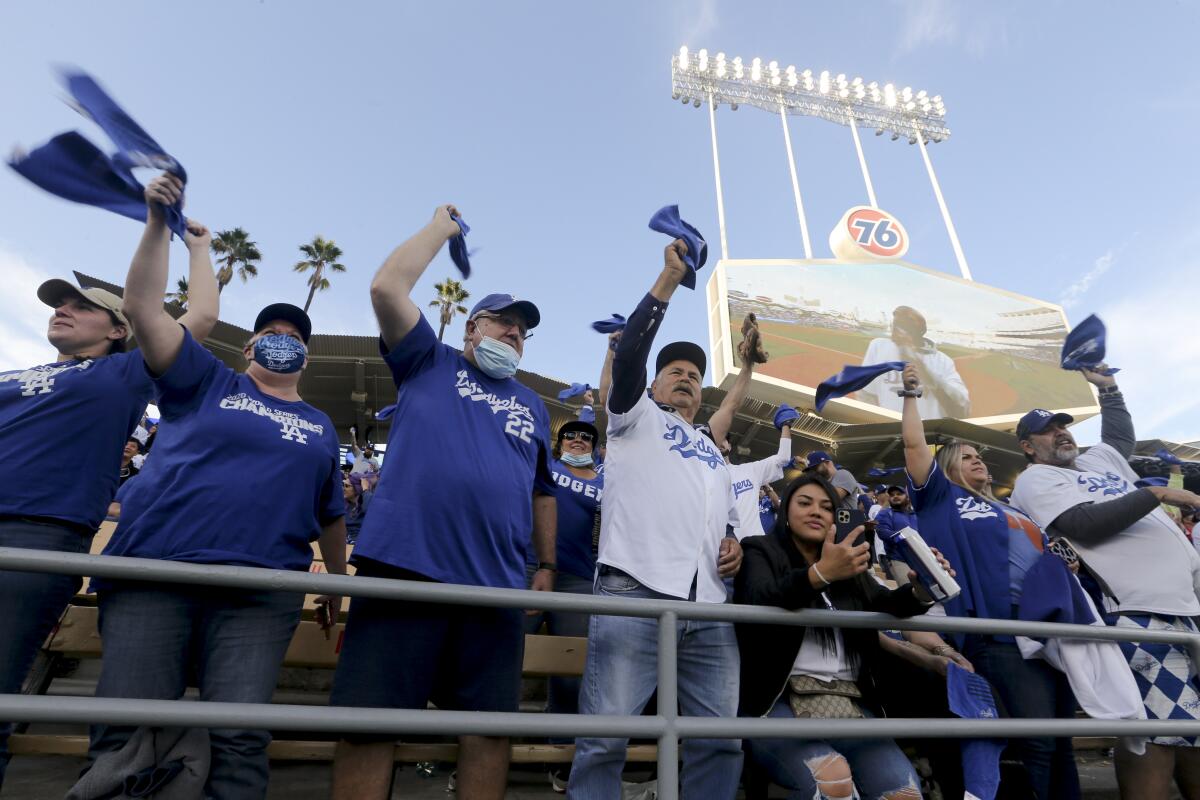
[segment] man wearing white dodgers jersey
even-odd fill
[[[608,414],[605,484],[595,593],[609,596],[726,602],[723,576],[735,574],[742,561],[737,538],[726,536],[729,524],[737,525],[729,470],[713,442],[693,426],[706,360],[702,348],[690,342],[669,343],[659,354],[650,396],[646,392],[646,362],[670,299],[686,272],[684,242],[678,239],[665,249],[665,266],[650,291],[631,314],[615,353],[611,389],[606,399]],[[580,713],[635,716],[643,709],[657,685],[657,620],[593,615],[590,621],[587,659],[580,696]],[[731,623],[682,621],[677,624],[679,705],[684,716],[735,716],[737,709],[740,660]],[[683,797],[692,800],[731,800],[736,796],[742,757],[739,740],[687,740],[683,744]],[[610,800],[621,795],[621,775],[628,739],[578,739],[567,797],[577,800]]]

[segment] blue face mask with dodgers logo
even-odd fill
[[[306,346],[291,336],[284,334],[269,334],[258,339],[254,344],[253,357],[255,362],[269,371],[285,374],[295,373],[303,367],[307,354]]]

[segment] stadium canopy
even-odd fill
[[[372,442],[385,442],[391,421],[374,421],[374,412],[394,402],[396,394],[391,374],[379,353],[377,336],[312,334],[309,344],[309,363],[301,380],[300,391],[305,400],[331,416],[343,444],[350,443],[349,427],[353,425]],[[793,453],[801,456],[812,450],[824,450],[865,484],[886,483],[904,478],[898,473],[882,480],[867,478],[868,469],[898,467],[904,465],[899,423],[843,424],[822,418],[809,409],[801,409],[802,416],[793,427]],[[1000,495],[1004,495],[1026,463],[1011,431],[994,430],[955,420],[926,421],[926,433],[933,444],[957,438],[978,447],[993,476]],[[778,450],[778,436],[772,424],[777,405],[748,396],[736,414],[729,436],[737,463],[767,458]],[[1200,443],[1181,445],[1156,439],[1138,442],[1132,464],[1139,475],[1166,475],[1169,468],[1151,455],[1164,447],[1185,461],[1197,461],[1183,467],[1187,487],[1196,492],[1200,484]],[[570,383],[520,369],[517,378],[543,398],[554,430],[576,416],[578,406],[559,401],[556,395]],[[246,365],[241,351],[253,332],[219,320],[204,346],[231,367],[242,371]],[[726,392],[711,385],[703,390],[699,421],[706,420],[721,404]],[[122,297],[123,287],[75,271],[76,279],[82,287],[100,287]],[[179,305],[166,304],[167,311],[177,318],[183,313]],[[598,427],[604,431],[603,409],[597,409]]]

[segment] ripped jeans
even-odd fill
[[[788,800],[819,800],[847,798],[859,798],[863,800],[920,799],[919,782],[910,762],[892,739],[858,739],[812,740],[774,738],[746,740],[746,753],[765,771],[772,782],[788,790]],[[769,717],[793,718],[793,714],[786,700],[781,698],[771,710]],[[847,770],[837,764],[839,754],[846,761],[851,780],[847,778]]]

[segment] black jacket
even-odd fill
[[[776,606],[791,610],[826,607],[809,581],[807,566],[789,537],[772,534],[743,538],[744,560],[736,579],[734,602],[751,605]],[[735,625],[740,652],[740,716],[761,716],[766,714],[786,683],[808,628],[801,626],[750,624]],[[825,590],[834,608],[842,610],[884,612],[900,618],[923,614],[929,607],[914,596],[911,584],[890,591],[866,575],[854,579],[836,582]],[[857,657],[859,665],[859,684],[865,706],[878,713],[878,701],[873,674],[883,655],[876,629],[841,629],[848,657]]]

